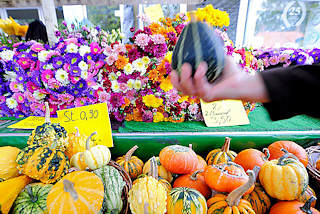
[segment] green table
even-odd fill
[[[131,146],[138,145],[139,147],[135,154],[145,160],[153,155],[157,155],[162,148],[168,145],[175,144],[188,145],[192,143],[194,150],[201,155],[205,155],[214,148],[221,147],[224,142],[224,138],[227,136],[232,138],[231,149],[235,151],[239,151],[246,148],[256,148],[260,149],[267,146],[271,143],[278,140],[291,140],[297,142],[305,148],[318,142],[320,138],[320,120],[304,116],[298,116],[285,120],[273,122],[270,119],[266,110],[262,107],[257,107],[254,111],[249,114],[250,125],[227,127],[207,128],[203,122],[195,122],[173,123],[166,122],[156,123],[130,122],[126,122],[116,130],[113,130],[114,147],[111,150],[114,157],[124,154]],[[26,142],[31,130],[19,130],[6,128],[11,124],[15,123],[18,119],[10,118],[2,118],[0,125],[0,146],[8,145],[15,146],[22,148],[26,146]]]

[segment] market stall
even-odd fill
[[[295,213],[301,210],[305,213],[318,213],[315,209],[320,177],[317,173],[320,167],[318,143],[320,138],[320,120],[302,115],[284,120],[273,122],[262,104],[237,101],[238,105],[249,122],[230,126],[229,110],[222,114],[215,108],[209,113],[214,116],[217,126],[209,127],[203,109],[207,104],[195,97],[181,95],[171,84],[169,72],[182,66],[182,55],[186,52],[198,60],[207,60],[210,66],[214,67],[207,76],[211,82],[219,75],[217,67],[224,59],[219,56],[218,50],[232,56],[247,75],[254,75],[268,68],[294,65],[319,63],[320,49],[277,48],[256,50],[251,48],[236,47],[229,38],[225,28],[230,24],[229,14],[208,5],[190,14],[178,14],[172,18],[161,18],[155,22],[141,16],[145,25],[143,29],[131,28],[133,35],[127,45],[121,42],[122,35],[117,31],[107,32],[98,27],[79,26],[62,23],[59,30],[53,31],[56,41],[50,40],[51,44],[44,44],[38,41],[23,41],[1,40],[0,53],[0,192],[8,192],[0,197],[0,212],[5,213],[134,213],[140,214],[209,213]],[[25,28],[11,19],[0,21],[0,27],[9,33],[24,32]],[[205,59],[206,43],[220,41],[212,44],[215,58]],[[29,123],[23,122],[31,118],[38,118],[38,122]],[[229,108],[224,101],[219,101],[222,107]],[[188,41],[196,46],[185,44],[184,39]],[[208,36],[202,41],[200,36]]]

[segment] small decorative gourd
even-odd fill
[[[203,170],[198,170],[194,172],[193,173],[179,176],[174,182],[173,186],[174,188],[179,187],[183,187],[192,188],[198,190],[205,198],[209,198],[211,196],[212,192],[205,182],[205,180],[203,174]]]
[[[294,200],[298,198],[306,189],[308,185],[308,174],[305,167],[303,165],[295,156],[283,149],[285,153],[282,157],[277,160],[268,161],[262,166],[260,171],[259,178],[260,182],[268,194],[272,197],[281,200]]]
[[[291,201],[281,201],[272,206],[270,210],[269,214],[278,214],[282,213],[299,214],[320,214],[320,212],[314,208],[311,207],[311,203],[315,200],[315,197],[313,195],[306,203],[302,203],[295,200]]]
[[[28,145],[32,145],[35,144],[41,146],[48,146],[48,147],[60,149],[60,150],[65,151],[68,145],[68,141],[67,132],[60,124],[50,122],[50,111],[48,102],[45,102],[46,107],[45,118],[45,123],[42,125],[33,130],[27,142]]]
[[[87,139],[86,144],[86,149],[84,152],[80,152],[72,156],[71,161],[70,160],[72,166],[79,168],[80,170],[84,170],[88,167],[89,169],[94,170],[108,164],[111,158],[111,153],[108,147],[103,145],[97,145],[91,148],[90,147],[91,139],[93,135],[97,134],[97,132],[93,132]]]
[[[301,163],[306,167],[307,167],[308,163],[308,157],[307,153],[303,147],[292,141],[276,141],[268,146],[268,149],[270,153],[270,160],[277,159],[278,159],[284,155],[286,153],[281,149],[283,149],[294,155],[294,156],[298,158]]]
[[[168,195],[167,204],[167,214],[182,214],[186,213],[195,214],[207,214],[207,207],[206,200],[202,194],[198,191],[194,189],[185,187],[178,187],[173,189],[172,189]]]
[[[229,150],[231,138],[227,137],[225,138],[225,142],[221,149],[215,149],[210,152],[209,153],[206,158],[206,160],[208,164],[209,165],[221,163],[226,163],[230,161],[234,161],[234,160],[237,155],[236,153],[230,150]]]
[[[55,184],[52,188],[47,197],[47,206],[49,214],[64,213],[70,213],[78,214],[76,213],[96,214],[101,210],[104,196],[104,187],[102,182],[98,176],[93,173],[85,171],[76,171],[68,174]]]
[[[27,185],[32,182],[32,179],[25,175],[22,175],[17,177],[9,179],[5,181],[0,182],[0,213],[4,214],[8,214],[15,200],[23,188]]]
[[[131,179],[135,179],[136,178],[142,173],[144,164],[143,161],[136,156],[132,156],[132,155],[138,147],[136,144],[135,146],[130,149],[125,155],[117,158],[116,161],[120,166],[122,166],[129,175]]]
[[[13,214],[43,214],[47,213],[47,206],[46,204],[47,196],[53,185],[52,184],[34,183],[26,186],[22,192],[21,191],[14,203],[13,208]]]
[[[256,166],[262,167],[263,164],[269,159],[270,155],[269,150],[265,148],[262,152],[256,149],[249,148],[249,149],[242,150],[242,151],[238,153],[234,160],[234,162],[240,165],[244,168],[245,171],[250,170],[254,170],[252,169]]]
[[[128,201],[130,205],[130,209],[133,214],[140,214],[144,213],[153,214],[162,214],[166,213],[167,196],[167,192],[164,186],[156,179],[157,175],[156,170],[152,170],[153,174],[152,176],[147,176],[137,179],[130,190],[129,193]]]
[[[259,183],[255,183],[255,187],[253,191],[249,194],[243,196],[243,199],[247,200],[252,206],[252,207],[256,214],[266,214],[269,210],[271,206],[271,200],[269,196],[268,196],[263,188]]]
[[[158,171],[157,162],[156,164],[157,160],[156,157],[152,157],[151,159],[150,157],[150,171],[146,174],[142,174],[138,176],[136,180],[133,181],[133,184],[135,184],[139,179],[147,176],[151,176],[153,177],[161,183],[165,188],[168,193],[171,191],[172,187],[170,182],[163,178],[157,175],[159,174]],[[155,177],[152,175],[156,175]]]
[[[108,165],[105,165],[100,168],[93,171],[102,181],[104,186],[104,198],[102,208],[99,213],[108,213],[117,214],[121,213],[121,211],[123,207],[123,203],[121,197],[123,189],[126,183],[125,182],[121,176],[118,170],[113,167]]]
[[[207,80],[211,83],[219,77],[223,69],[224,65],[224,55],[225,55],[223,42],[216,34],[207,24],[203,22],[197,21],[194,13],[191,13],[191,22],[186,26],[184,28],[175,46],[172,57],[172,62],[171,67],[175,70],[180,74],[182,65],[187,62],[191,64],[192,68],[192,74],[193,76],[197,68],[201,61],[206,61],[208,65],[208,69],[206,74]]]
[[[248,182],[249,178],[249,177],[240,165],[236,164],[232,162],[227,162],[229,163],[213,165],[208,165],[204,173],[204,176],[206,184],[212,189],[219,192],[225,192],[229,193]],[[254,185],[251,186],[245,194],[247,194],[253,191],[254,187]]]
[[[170,145],[172,146],[167,146],[160,151],[159,158],[162,165],[170,172],[178,174],[185,174],[190,173],[196,170],[198,166],[198,159],[196,153],[190,148],[185,146],[177,145]]]
[[[309,186],[308,186],[306,190],[303,192],[304,193],[300,195],[297,200],[300,202],[305,203],[313,196],[314,196],[316,200],[316,195],[316,194],[314,190]],[[315,207],[316,203],[316,201],[317,200],[312,201],[311,206],[311,207]]]
[[[65,152],[65,153],[70,160],[72,156],[80,152],[84,152],[86,149],[86,143],[88,138],[86,135],[82,134],[80,134],[79,130],[76,126],[76,132],[68,133],[68,138],[69,144]],[[96,145],[94,141],[93,141],[91,137],[90,142],[90,148]]]
[[[244,213],[249,214],[255,214],[255,212],[252,208],[251,204],[246,200],[242,199],[241,198],[245,192],[248,192],[248,188],[249,189],[253,186],[256,179],[255,173],[251,170],[248,170],[247,172],[249,176],[249,179],[246,183],[234,190],[227,196],[223,194],[217,194],[211,198],[207,201],[208,210],[208,214],[224,213],[233,214],[240,214]]]
[[[21,150],[15,147],[7,146],[3,146],[5,147],[0,147],[0,179],[5,180],[15,177],[16,177],[20,174],[18,172],[16,160],[17,156]]]
[[[17,159],[18,166],[17,167],[20,173],[27,175],[32,178],[39,180],[44,183],[54,183],[64,176],[67,173],[70,166],[69,161],[65,154],[61,150],[47,147],[42,147],[38,145],[34,144],[25,148],[25,149],[18,154]]]
[[[162,166],[160,161],[159,158],[160,157],[155,157],[158,168],[158,176],[159,176],[165,179],[169,182],[173,182],[171,181],[173,180],[172,173],[166,170],[164,166]],[[144,164],[143,169],[143,174],[149,174],[151,170],[151,164],[150,166],[151,159],[150,159]]]

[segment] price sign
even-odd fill
[[[228,100],[218,101],[207,103],[202,100],[201,101],[201,108],[205,123],[208,127],[215,127],[226,126],[243,125],[248,124],[250,123],[244,108],[242,102],[237,100]]]
[[[101,103],[99,104],[90,105],[76,108],[68,109],[57,111],[58,118],[61,125],[69,132],[74,132],[76,126],[79,130],[79,132],[88,136],[96,130],[97,134],[94,138],[97,144],[106,146],[111,147],[113,146],[112,131],[108,111],[106,103]]]
[[[149,17],[150,21],[156,22],[159,21],[160,18],[164,18],[164,14],[162,8],[160,4],[155,4],[157,5],[153,5],[145,8],[144,9],[145,14]]]
[[[45,119],[44,117],[31,116],[24,119],[10,126],[8,126],[8,128],[25,129],[34,129],[38,126],[44,125]],[[51,123],[57,123],[59,122],[58,118],[50,118]]]

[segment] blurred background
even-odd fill
[[[165,17],[171,17],[178,13],[211,4],[218,9],[227,11],[230,16],[230,26],[226,29],[231,40],[239,47],[243,46],[256,48],[267,47],[275,47],[313,48],[319,46],[320,42],[320,0],[232,0],[221,0],[203,1],[197,4],[187,4],[183,0],[175,2],[181,2],[174,4],[163,4],[160,3]],[[139,0],[137,4],[124,4],[110,5],[101,1],[89,1],[78,0],[70,1],[58,0],[56,4],[56,15],[59,24],[65,19],[68,24],[75,23],[80,23],[98,26],[107,31],[114,29],[121,29],[125,35],[130,36],[130,27],[135,25],[141,29],[143,26],[143,21],[136,16],[143,14],[145,8],[152,4],[141,4]],[[28,7],[18,3],[12,3],[12,7],[10,7],[10,0],[0,3],[0,18],[5,19],[11,16],[14,19],[20,24],[28,24],[36,18],[44,22],[44,12],[41,6],[37,5]]]

